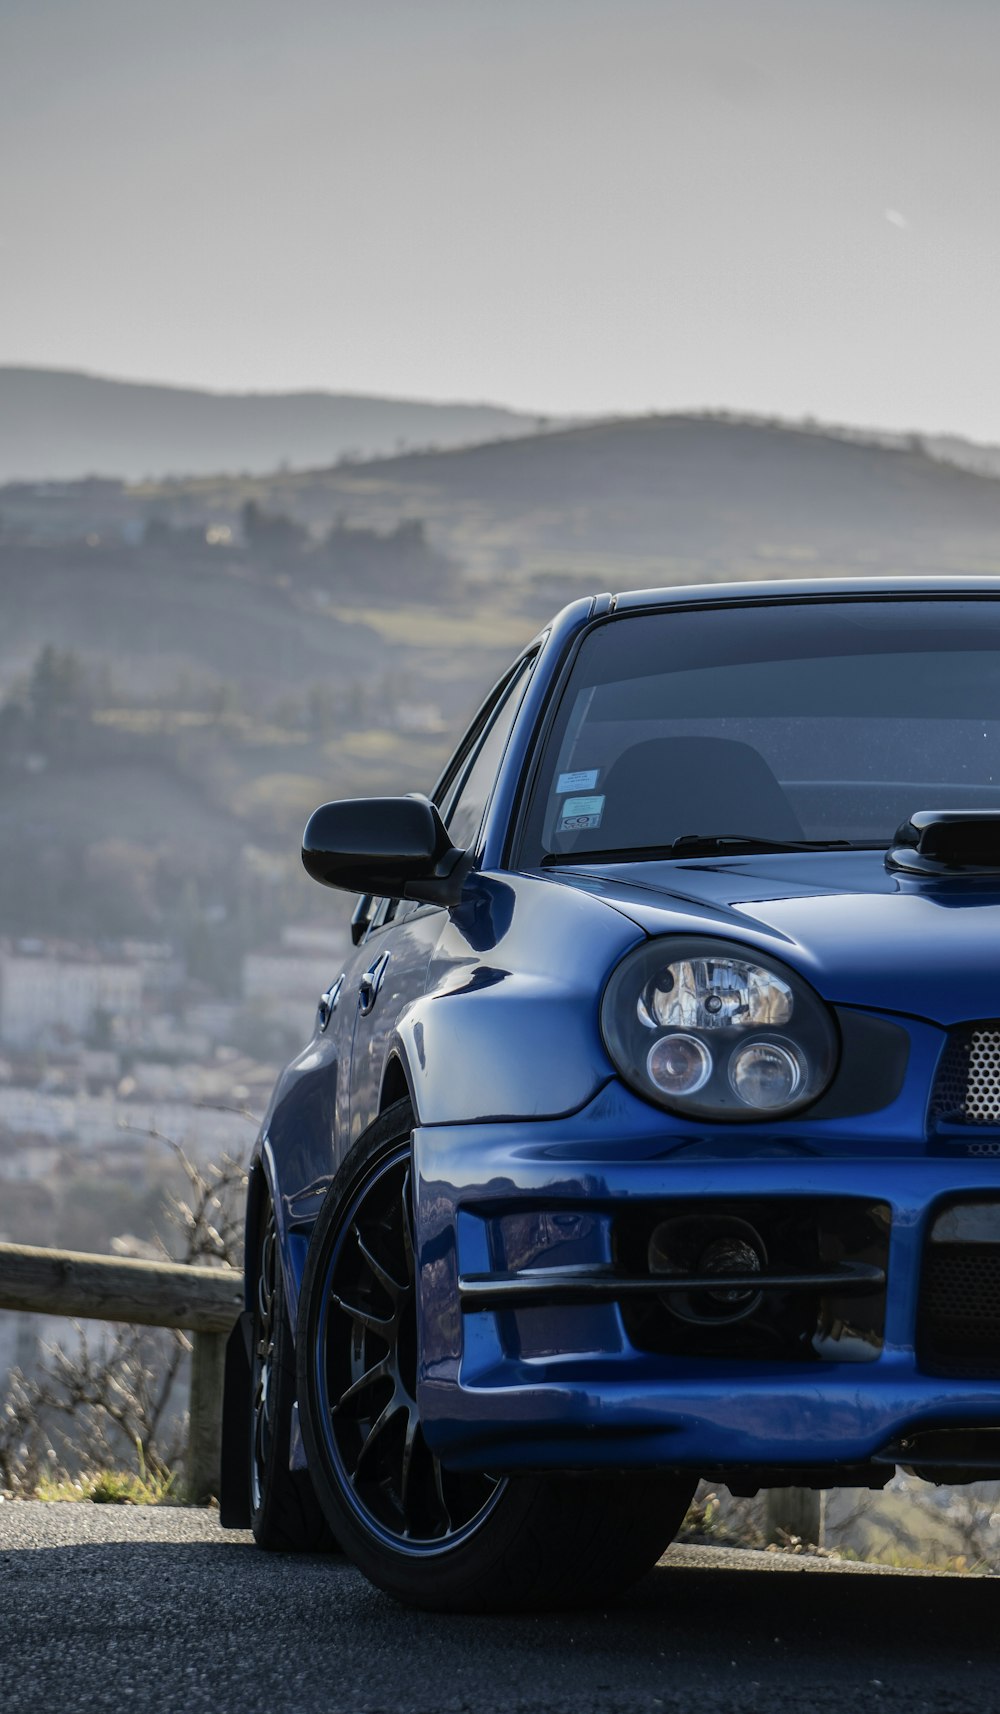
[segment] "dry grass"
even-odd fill
[[[177,1501],[173,1491],[175,1478],[173,1471],[165,1478],[149,1472],[138,1472],[106,1470],[73,1479],[42,1478],[34,1497],[44,1502],[89,1502],[97,1504],[152,1505]]]

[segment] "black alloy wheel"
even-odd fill
[[[328,1194],[311,1240],[302,1289],[298,1335],[298,1385],[303,1435],[316,1491],[336,1538],[371,1580],[408,1604],[450,1611],[585,1605],[607,1599],[652,1566],[683,1518],[694,1485],[650,1474],[625,1479],[504,1477],[448,1469],[427,1446],[417,1406],[418,1268],[414,1253],[410,1110],[401,1102],[376,1120],[349,1155]]]
[[[317,1334],[320,1359],[317,1386],[329,1454],[364,1524],[389,1545],[420,1553],[457,1542],[493,1502],[503,1484],[487,1475],[447,1473],[426,1446],[416,1404],[417,1328],[409,1140],[379,1159],[345,1221],[324,1278],[322,1308]]]
[[[285,1304],[284,1287],[273,1205],[268,1197],[262,1216],[252,1322],[249,1471],[251,1526],[258,1545],[268,1550],[322,1552],[334,1551],[336,1545],[307,1474],[290,1470],[289,1461],[292,1409],[295,1398],[295,1370],[293,1342]]]

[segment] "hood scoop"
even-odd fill
[[[1000,875],[1000,810],[970,810],[924,810],[916,812],[896,832],[894,844],[885,857],[888,870],[927,876],[980,876]]]

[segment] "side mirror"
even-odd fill
[[[342,800],[321,805],[310,818],[303,835],[302,862],[311,877],[325,885],[380,897],[403,897],[445,904],[457,903],[470,863],[469,854],[453,846],[435,805],[421,795],[407,797]]]

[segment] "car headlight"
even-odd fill
[[[839,1047],[830,1013],[810,986],[789,968],[749,948],[711,939],[671,937],[647,943],[629,953],[611,975],[602,1001],[601,1026],[608,1052],[625,1081],[646,1098],[677,1113],[695,1117],[744,1121],[788,1114],[815,1100],[829,1084]]]

